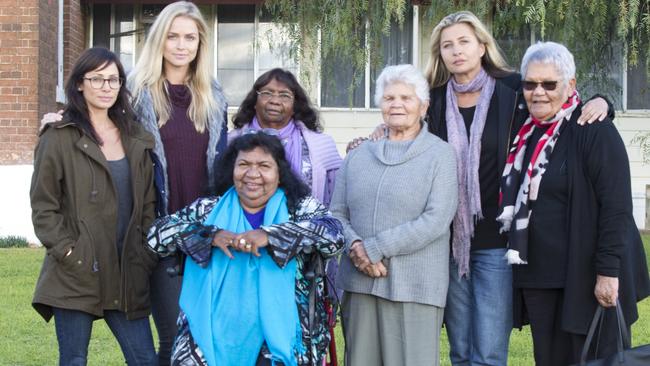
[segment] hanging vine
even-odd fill
[[[650,0],[583,0],[579,1],[557,0],[496,0],[488,1],[466,0],[437,0],[426,6],[424,20],[434,24],[450,12],[466,9],[472,11],[490,24],[496,38],[508,38],[513,34],[527,36],[534,32],[534,38],[540,40],[554,40],[566,44],[576,57],[579,79],[582,83],[596,87],[607,87],[612,84],[608,77],[617,66],[618,55],[623,54],[629,65],[634,67],[644,58],[646,71],[650,76]],[[388,33],[391,22],[396,21],[401,24],[411,0],[266,0],[264,7],[278,23],[286,25],[288,38],[299,55],[307,55],[319,49],[323,59],[333,56],[346,61],[352,65],[357,77],[362,74],[367,60],[376,64],[381,53],[381,38]],[[520,57],[521,49],[510,56],[510,62],[516,65]]]
[[[556,41],[566,44],[575,56],[579,86],[589,96],[596,91],[607,94],[619,107],[620,82],[613,77],[621,77],[620,70],[624,67],[644,66],[646,73],[650,77],[650,0],[582,0],[578,1],[562,0],[433,0],[423,7],[423,29],[430,30],[444,15],[461,10],[470,10],[489,25],[512,65],[516,67],[531,39]],[[333,58],[351,65],[354,72],[350,85],[350,90],[361,81],[367,62],[377,65],[380,61],[382,37],[388,33],[392,22],[402,23],[411,1],[398,0],[266,0],[264,5],[275,21],[286,26],[286,35],[295,51],[294,56],[323,60]],[[645,154],[645,159],[649,159],[650,133],[636,138]],[[303,73],[321,72],[316,68],[303,68]]]
[[[352,66],[354,76],[350,88],[361,81],[367,61],[376,64],[380,61],[382,36],[388,33],[392,22],[402,24],[409,4],[407,0],[311,0],[307,1],[291,0],[269,0],[264,3],[265,10],[269,12],[275,21],[285,26],[287,37],[297,51],[296,56],[309,59],[319,51],[322,59],[338,59]],[[302,70],[307,73],[315,70]],[[321,42],[313,42],[319,38]]]

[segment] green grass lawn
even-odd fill
[[[0,249],[0,334],[2,338],[0,345],[0,366],[11,365],[27,366],[56,365],[58,360],[58,349],[53,322],[47,323],[31,308],[31,300],[35,282],[45,253],[43,249]],[[89,351],[89,365],[123,365],[124,361],[118,344],[103,321],[97,321],[94,326]],[[514,330],[511,337],[509,360],[510,365],[533,365],[532,346],[529,329],[525,327],[523,331]],[[633,345],[650,344],[650,300],[646,299],[639,304],[640,319],[633,325]],[[441,348],[442,365],[449,365],[448,356],[448,346],[444,332]],[[644,235],[644,241],[647,259],[650,264],[650,235]],[[342,338],[338,332],[337,339],[339,358],[343,356],[343,345]]]

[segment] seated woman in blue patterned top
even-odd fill
[[[148,235],[149,246],[161,256],[167,256],[179,249],[188,255],[180,301],[179,332],[172,351],[172,363],[186,365],[321,365],[330,339],[327,330],[327,317],[323,305],[323,258],[338,254],[343,245],[342,226],[319,201],[309,196],[309,188],[292,173],[281,143],[276,137],[260,132],[241,136],[232,142],[222,159],[223,175],[217,185],[216,196],[201,198],[174,214],[156,220]]]

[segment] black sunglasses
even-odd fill
[[[540,84],[544,90],[548,91],[552,91],[556,89],[557,87],[558,81],[544,81],[540,82],[525,80],[523,80],[522,83],[523,89],[528,91],[532,91],[536,89]]]

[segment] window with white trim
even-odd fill
[[[355,108],[374,108],[374,101],[375,81],[385,66],[408,63],[413,63],[413,45],[418,36],[413,33],[413,11],[410,7],[401,26],[395,22],[391,26],[389,34],[383,37],[381,42],[382,48],[381,63],[377,65],[366,64],[365,72],[357,83],[351,87],[353,72],[351,64],[336,57],[328,57],[321,60],[320,107]]]
[[[216,5],[216,45],[217,49],[216,62],[217,77],[222,85],[229,105],[236,106],[241,103],[256,79],[265,72],[276,67],[281,67],[293,72],[298,78],[298,68],[290,53],[289,46],[282,36],[282,29],[271,21],[270,17],[257,5]]]
[[[117,54],[124,67],[127,74],[133,67],[135,63],[135,42],[136,24],[134,15],[135,10],[133,5],[128,5],[94,4],[92,8],[92,18],[90,38],[90,42],[91,46],[107,47]]]

